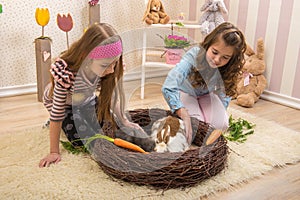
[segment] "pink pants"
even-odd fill
[[[228,115],[224,106],[218,96],[214,94],[209,94],[198,97],[195,97],[185,93],[181,92],[181,100],[184,106],[187,110],[190,116],[196,118],[201,121],[211,124],[214,128],[224,130],[228,128],[229,121]]]

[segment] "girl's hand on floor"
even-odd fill
[[[51,153],[49,154],[44,158],[40,161],[39,166],[40,168],[45,167],[49,167],[52,163],[56,164],[61,161],[61,157],[59,153]]]

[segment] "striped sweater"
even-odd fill
[[[49,83],[44,92],[43,101],[44,105],[50,114],[50,121],[60,121],[64,120],[65,116],[65,112],[67,108],[70,108],[75,105],[83,105],[87,103],[96,96],[95,93],[96,89],[99,89],[101,79],[97,76],[95,80],[92,81],[88,79],[83,70],[79,69],[79,71],[74,73],[69,70],[67,63],[63,60],[58,58],[51,66],[50,71],[54,79],[54,83],[53,94],[51,97],[50,93],[51,83]]]

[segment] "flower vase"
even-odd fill
[[[177,64],[180,60],[183,54],[183,51],[185,51],[181,48],[170,48],[166,49],[166,63],[169,64]]]

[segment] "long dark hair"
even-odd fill
[[[197,63],[203,63],[205,56],[206,52],[210,46],[216,43],[219,39],[223,39],[226,45],[234,47],[234,51],[232,57],[226,65],[217,68],[219,71],[223,80],[226,93],[226,95],[230,96],[234,96],[235,94],[237,77],[239,72],[244,64],[245,63],[244,54],[246,50],[246,45],[245,38],[243,34],[239,29],[229,22],[224,22],[217,27],[209,34],[204,38],[203,42],[200,43],[200,47],[205,50],[200,52],[197,58]],[[190,79],[195,83],[198,83],[199,85],[203,85],[203,78],[198,71],[197,67],[195,67],[190,75]],[[194,83],[194,87],[198,86]]]

